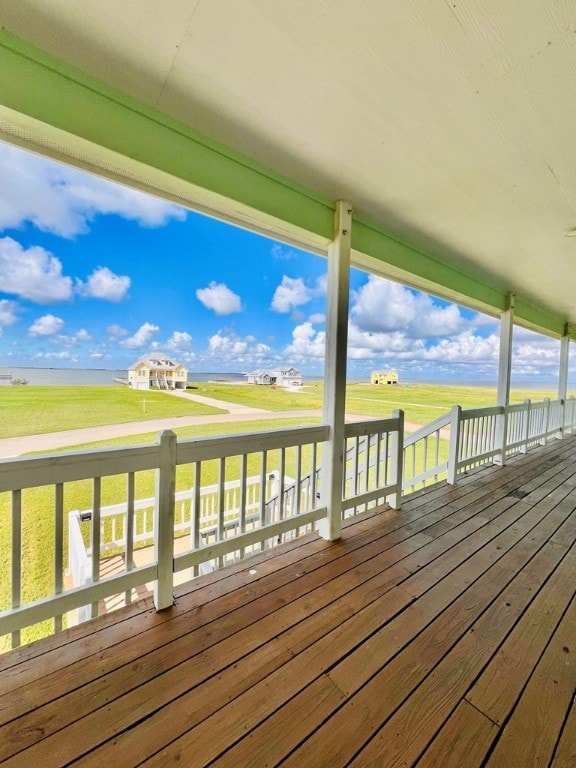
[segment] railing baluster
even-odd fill
[[[285,447],[282,447],[280,453],[279,479],[278,502],[278,510],[279,520],[284,520],[284,495],[285,477],[286,455]]]
[[[64,503],[63,483],[56,483],[55,488],[54,525],[54,550],[55,554],[54,569],[54,594],[59,594],[63,591],[64,554],[63,556],[64,544]],[[62,615],[56,615],[54,618],[54,631],[59,633],[62,629]]]
[[[317,459],[318,443],[313,443],[311,447],[311,509],[313,509],[317,506],[316,502],[317,490]]]
[[[101,478],[97,477],[93,479],[93,493],[91,527],[92,557],[92,574],[90,575],[94,584],[100,580],[100,557],[101,535],[101,520],[100,516],[101,506]],[[91,604],[91,614],[92,618],[98,616],[98,601]]]
[[[12,551],[11,566],[11,607],[14,609],[20,607],[21,601],[21,583],[22,577],[21,573],[22,553],[22,491],[20,489],[12,491],[11,517],[11,547]],[[18,630],[11,633],[11,641],[12,647],[16,647],[20,645],[21,639],[21,632]]]
[[[129,472],[127,476],[127,487],[126,492],[127,496],[126,511],[124,521],[125,555],[125,570],[128,572],[134,568],[134,522],[135,512],[134,508],[135,502],[135,472]],[[125,595],[125,605],[130,604],[132,599],[132,590],[126,590]]]
[[[266,518],[266,498],[267,476],[267,452],[262,450],[261,454],[260,477],[260,489],[259,510],[260,526],[261,528],[265,526],[267,521]],[[262,539],[260,543],[261,549],[264,550],[265,546],[265,539]]]

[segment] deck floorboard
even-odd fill
[[[505,768],[519,765],[564,768],[575,764],[576,622],[576,437],[533,450],[503,467],[484,467],[466,474],[455,487],[444,485],[406,498],[401,511],[375,510],[346,522],[341,541],[332,545],[312,535],[177,588],[175,606],[157,614],[148,599],[0,657],[0,763],[4,766],[159,766],[343,766]]]

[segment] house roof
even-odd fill
[[[165,355],[154,353],[150,353],[145,355],[135,362],[130,368],[130,370],[134,369],[141,365],[144,365],[149,368],[167,370],[173,370],[184,366],[181,363],[175,362]]]
[[[495,314],[504,308],[507,292],[516,292],[516,316],[521,323],[560,335],[566,321],[576,322],[576,239],[564,235],[576,225],[576,154],[573,150],[576,99],[571,97],[576,73],[576,33],[571,4],[554,2],[527,4],[521,0],[465,0],[459,3],[382,2],[231,0],[215,3],[185,0],[122,2],[115,0],[19,0],[0,9],[0,57],[0,133],[11,140],[119,178],[273,234],[323,253],[331,237],[334,200],[345,199],[353,205],[353,263]]]

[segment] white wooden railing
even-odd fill
[[[128,602],[134,589],[153,583],[156,607],[162,608],[172,603],[174,574],[189,569],[193,576],[203,564],[221,565],[246,556],[308,530],[328,512],[320,497],[322,444],[330,437],[327,425],[296,429],[179,441],[170,432],[163,433],[157,445],[4,460],[0,462],[0,493],[9,496],[9,508],[5,512],[11,535],[8,571],[1,576],[10,587],[6,610],[0,613],[0,636],[11,634],[12,645],[20,644],[20,630],[44,621],[43,634],[60,629],[70,611],[80,612],[80,618],[97,615],[103,599],[124,593]],[[366,475],[355,489],[348,487],[343,502],[348,514],[390,497],[397,505],[400,493],[398,473],[402,461],[390,454],[389,446],[402,444],[402,419],[398,417],[349,428],[347,441],[375,435],[379,453],[371,456]],[[39,594],[28,590],[26,552],[46,545],[45,532],[42,542],[34,517],[49,529],[54,551],[50,564],[52,576]],[[84,510],[65,515],[64,498],[81,483],[90,483],[89,503]],[[138,482],[151,469],[157,474],[152,509],[150,496],[137,499]],[[103,578],[101,565],[108,555],[122,553],[123,571]],[[41,509],[23,509],[23,495],[33,489],[42,489]],[[138,546],[150,543],[154,549],[149,563],[139,565],[134,562]],[[109,495],[111,481],[122,500],[106,506],[102,499]],[[174,540],[184,533],[188,546],[174,554]],[[118,476],[126,477],[118,492]]]
[[[0,494],[8,498],[8,509],[0,507],[1,523],[10,529],[9,553],[5,558],[0,550],[1,584],[10,584],[0,617],[0,637],[11,635],[12,646],[20,643],[21,629],[43,622],[42,634],[61,629],[69,612],[81,610],[81,618],[98,613],[100,600],[124,593],[128,602],[133,590],[152,583],[157,608],[172,604],[175,574],[189,569],[192,578],[205,563],[212,567],[237,560],[310,529],[329,514],[322,500],[322,446],[329,438],[329,427],[324,425],[297,429],[180,441],[170,432],[163,433],[157,445],[0,460]],[[402,411],[390,419],[345,425],[342,515],[347,516],[386,502],[398,508],[401,496],[445,479],[454,484],[461,473],[486,462],[504,463],[515,453],[576,430],[576,400],[570,399],[464,411],[459,407],[404,440]],[[28,552],[45,549],[51,540],[49,585],[28,587]],[[68,516],[65,499],[81,483],[91,485],[87,509]],[[119,551],[123,557],[123,571],[103,578],[101,564],[108,554]],[[141,476],[148,477],[154,469],[157,484],[153,497],[136,498]],[[111,493],[108,482],[121,475],[126,480],[120,493],[117,479],[114,492],[121,500],[107,506],[101,501]],[[145,543],[153,546],[150,563],[135,564],[136,549]],[[184,539],[185,546],[175,554],[175,538]],[[52,487],[50,510],[45,486]],[[44,490],[34,501],[34,489]]]

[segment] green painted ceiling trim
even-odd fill
[[[515,296],[514,314],[517,319],[525,321],[528,325],[532,326],[536,329],[545,329],[557,336],[562,336],[564,332],[565,321],[556,316],[544,309],[536,306],[525,300],[521,297]],[[574,332],[571,337],[576,338]]]
[[[365,220],[358,220],[355,216],[352,229],[352,248],[361,252],[366,253],[396,268],[417,276],[426,281],[445,288],[452,293],[457,293],[470,299],[474,302],[485,305],[499,312],[503,311],[505,304],[505,294],[438,261],[394,239]]]
[[[242,203],[325,238],[332,239],[334,203],[248,159],[233,150],[198,134],[188,127],[83,73],[75,68],[32,46],[4,30],[0,30],[0,103],[9,108],[202,187]]]
[[[334,203],[318,194],[245,157],[226,146],[198,134],[188,127],[91,77],[0,28],[0,104],[27,116],[216,193],[298,227],[328,240],[332,240]],[[505,308],[505,296],[502,292],[396,240],[374,223],[355,214],[352,232],[352,248],[431,284],[499,312]],[[516,298],[516,317],[531,325],[561,335],[564,323],[554,315]]]

